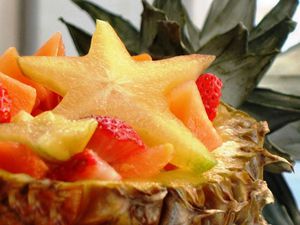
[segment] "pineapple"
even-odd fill
[[[269,153],[263,148],[263,140],[268,128],[266,122],[257,122],[246,114],[223,104],[219,108],[218,116],[215,121],[215,126],[225,142],[222,146],[215,150],[213,154],[219,163],[212,169],[200,175],[195,179],[195,175],[185,172],[183,178],[179,173],[165,172],[170,174],[163,175],[146,181],[91,181],[68,183],[46,180],[37,180],[25,175],[14,175],[1,171],[0,176],[1,187],[0,220],[0,225],[12,224],[16,225],[23,224],[34,224],[41,225],[50,223],[65,225],[76,224],[80,225],[97,224],[216,224],[267,224],[261,215],[261,211],[264,205],[273,202],[273,197],[267,186],[266,182],[262,180],[264,165],[275,162],[288,163],[284,159]]]
[[[242,1],[233,1],[214,0],[203,27],[200,31],[193,24],[180,0],[155,0],[151,6],[146,0],[142,0],[143,8],[141,27],[137,29],[126,20],[96,5],[84,0],[72,0],[75,4],[88,13],[93,20],[100,19],[110,21],[125,43],[128,50],[133,54],[147,52],[151,54],[153,58],[163,58],[181,54],[198,53],[212,54],[217,56],[217,59],[207,71],[217,74],[224,82],[223,99],[224,101],[247,112],[258,120],[267,120],[272,134],[287,124],[300,119],[299,107],[300,103],[300,98],[296,96],[283,94],[272,90],[257,88],[257,85],[279,52],[289,33],[293,31],[296,24],[291,19],[298,5],[298,0],[280,0],[274,8],[255,26],[254,22],[256,6],[256,0]],[[266,166],[265,178],[275,197],[275,204],[267,207],[264,213],[269,223],[277,225],[282,225],[284,221],[290,221],[295,225],[300,223],[300,211],[283,177],[280,173],[289,169],[283,162]],[[90,35],[86,32],[62,19],[66,25],[80,54],[85,54],[88,49],[90,41]],[[280,148],[272,142],[268,135],[265,140],[265,147],[271,152],[281,156],[293,163],[293,157],[288,154],[288,150]],[[282,195],[283,189],[286,194],[283,199]]]
[[[210,170],[196,175],[190,172],[167,172],[148,180],[121,181],[89,181],[69,183],[46,180],[36,180],[25,175],[15,175],[1,171],[0,176],[1,187],[0,224],[39,224],[83,225],[98,224],[216,224],[267,224],[261,214],[263,207],[273,201],[273,197],[263,178],[263,169],[265,165],[282,165],[289,171],[292,165],[286,160],[270,153],[264,149],[264,137],[269,130],[266,122],[258,122],[245,113],[237,110],[225,104],[220,104],[214,125],[224,142],[222,146],[211,153],[219,163]],[[72,0],[88,12],[96,19],[105,19],[112,23],[129,51],[133,54],[148,52],[155,58],[162,58],[194,52],[214,54],[219,57],[208,70],[219,74],[228,88],[225,92],[225,100],[235,106],[240,105],[253,89],[265,70],[277,53],[274,49],[279,48],[294,25],[284,14],[292,15],[296,5],[295,1],[290,1],[285,8],[282,0],[258,27],[253,27],[254,9],[256,1],[246,1],[250,6],[244,7],[245,2],[233,3],[235,1],[214,1],[202,34],[192,25],[180,1],[155,1],[152,6],[143,0],[144,9],[142,27],[140,33],[126,21],[86,1]],[[214,21],[220,11],[229,13],[234,5],[239,10],[245,10],[242,18],[233,18],[238,22],[229,26],[215,27]],[[63,20],[67,25],[74,39],[80,54],[86,54],[89,47],[90,35]],[[251,82],[245,82],[241,79],[232,83],[228,77],[232,74],[246,73]],[[247,92],[234,92],[235,98],[229,89],[238,85],[246,88]],[[257,42],[274,40],[265,49],[258,49]],[[280,37],[274,37],[274,30],[279,27],[284,30]],[[270,21],[278,26],[272,27],[271,32],[268,28]],[[248,68],[252,65],[258,66],[252,73]],[[274,18],[275,12],[282,16]],[[170,9],[171,2],[175,8]],[[250,107],[245,103],[244,108]]]

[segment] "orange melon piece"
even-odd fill
[[[32,110],[35,104],[36,96],[36,90],[30,86],[25,84],[2,73],[0,73],[0,83],[7,89],[8,93],[12,100],[12,104],[11,113],[12,116],[16,115],[20,110],[23,110],[29,113],[31,113]]]
[[[171,160],[173,156],[173,152],[174,150],[172,144],[163,144],[165,145],[154,146],[156,147],[149,148],[145,151],[138,154],[133,155],[120,162],[112,164],[115,170],[124,178],[145,178],[154,176],[158,174]]]
[[[152,61],[152,59],[151,55],[150,55],[146,53],[143,53],[138,55],[132,56],[132,60],[133,59],[136,61]]]
[[[59,96],[53,92],[48,90],[43,86],[31,80],[24,75],[21,70],[17,62],[19,55],[15,48],[11,47],[0,57],[0,72],[1,72],[11,77],[36,89],[37,94],[36,103],[36,113],[51,109],[55,107],[60,100]],[[65,50],[61,35],[60,33],[56,33],[33,55],[42,56],[62,56],[65,54]]]
[[[64,56],[65,54],[65,48],[63,42],[61,33],[57,32],[39,49],[34,55],[39,56]]]
[[[33,151],[24,145],[18,143],[12,142],[0,142],[0,169],[8,171],[12,173],[22,173],[27,174],[35,178],[41,178],[45,177],[46,173],[48,172],[48,168],[44,161],[34,154]]]
[[[218,147],[222,144],[222,140],[213,126],[206,113],[200,94],[194,81],[188,81],[179,86],[173,90],[171,92],[168,97],[169,105],[170,109],[175,116],[181,120],[207,148],[207,149],[211,151]]]

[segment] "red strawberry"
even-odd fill
[[[219,105],[221,96],[221,90],[223,85],[222,81],[218,77],[213,74],[209,73],[207,73],[200,76],[199,77],[196,82],[199,91],[208,116],[211,121],[215,118],[218,105]]]
[[[122,121],[118,119],[105,116],[97,116],[93,117],[98,121],[98,126],[95,132],[87,146],[87,148],[93,149],[100,157],[109,163],[114,163],[118,162],[138,153],[145,151],[145,146],[141,139],[135,131],[129,125]]]
[[[58,165],[53,165],[52,171],[50,173],[50,178],[58,180],[67,181],[73,181],[93,179],[108,180],[120,180],[121,178],[119,174],[108,164],[104,161],[94,152],[91,150],[87,149],[82,152],[75,155],[69,160]]]
[[[11,116],[11,111],[12,101],[8,93],[7,89],[0,84],[0,123],[5,123],[10,122]]]

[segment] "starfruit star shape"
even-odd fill
[[[78,57],[41,57],[31,56],[19,58],[19,63],[24,73],[31,78],[64,97],[61,102],[53,111],[68,118],[74,119],[88,117],[92,115],[106,115],[119,118],[130,124],[139,134],[145,143],[150,146],[167,143],[171,143],[174,148],[174,156],[171,162],[179,167],[201,172],[209,169],[215,165],[215,161],[205,147],[191,132],[183,123],[170,112],[167,101],[167,94],[175,87],[189,80],[195,80],[210,64],[214,60],[214,56],[202,55],[196,55],[181,56],[155,61],[134,61],[113,29],[108,23],[98,20],[96,24],[96,30],[93,36],[90,51],[86,56]]]

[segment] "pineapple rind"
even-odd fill
[[[268,129],[266,122],[257,122],[246,114],[231,108],[223,104],[219,108],[219,112],[214,124],[224,141],[224,145],[212,152],[218,161],[217,166],[201,175],[201,180],[197,185],[193,184],[189,185],[178,182],[163,183],[139,181],[125,181],[121,182],[111,181],[90,181],[70,183],[47,180],[36,180],[26,175],[18,175],[0,171],[0,225],[48,225],[52,224],[67,225],[129,224],[162,225],[179,225],[207,224],[211,225],[258,224],[267,224],[261,214],[263,206],[273,201],[272,195],[266,184],[262,179],[264,165],[279,161],[287,162],[280,157],[272,155],[263,148],[263,139]]]

